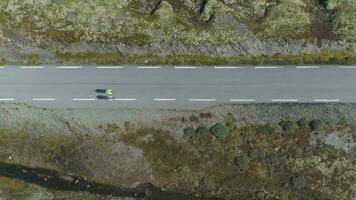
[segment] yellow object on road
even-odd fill
[[[106,89],[105,92],[107,95],[112,95],[113,94],[113,90],[109,89]]]

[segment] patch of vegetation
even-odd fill
[[[193,164],[194,160],[196,160],[196,155],[188,148],[186,148],[184,144],[176,143],[173,138],[169,136],[166,132],[162,130],[158,130],[151,128],[140,128],[136,130],[124,135],[122,139],[127,144],[136,146],[143,150],[145,158],[149,160],[153,168],[154,172],[154,179],[153,184],[160,187],[171,183],[184,177],[177,177],[178,174],[185,174],[184,169],[189,166],[190,168]],[[152,139],[148,140],[137,140],[137,138],[148,138],[148,137]],[[196,132],[193,128],[188,128],[192,131],[189,132],[193,134]]]
[[[284,200],[299,199],[301,195],[307,199],[337,199],[344,200],[353,198],[352,181],[355,176],[350,169],[354,168],[354,156],[345,154],[329,145],[325,145],[321,143],[316,146],[309,145],[309,140],[312,128],[304,128],[306,119],[303,123],[295,122],[299,128],[292,138],[284,132],[290,128],[289,120],[279,124],[247,124],[236,127],[228,128],[226,121],[234,121],[233,115],[226,114],[225,121],[216,124],[210,130],[202,124],[197,124],[200,128],[187,127],[184,131],[191,137],[197,135],[210,135],[205,137],[197,137],[187,140],[178,140],[165,130],[131,125],[119,136],[105,134],[101,136],[83,135],[54,135],[35,136],[28,133],[8,133],[0,130],[0,160],[8,161],[10,155],[14,155],[13,162],[34,163],[40,166],[50,166],[67,172],[81,175],[90,178],[95,174],[109,171],[100,164],[110,165],[113,161],[103,160],[99,158],[113,159],[118,158],[117,154],[105,154],[118,142],[142,151],[144,158],[141,159],[150,164],[150,179],[155,186],[181,192],[195,194],[206,197],[214,196],[223,199],[277,199]],[[115,179],[116,170],[110,170],[111,174],[109,180]],[[288,127],[279,129],[279,125]],[[226,139],[216,139],[212,135],[216,137]],[[336,188],[339,192],[334,192]]]
[[[195,129],[191,127],[188,127],[184,129],[184,135],[187,137],[191,137],[195,135]]]
[[[9,61],[5,58],[3,56],[0,60],[0,65],[5,65],[9,63]]]
[[[149,35],[145,34],[134,34],[136,35],[132,35],[120,38],[120,41],[128,45],[135,45],[142,46],[148,44],[150,41],[151,40]]]
[[[279,123],[280,127],[284,130],[283,131],[290,133],[296,131],[296,130],[298,127],[297,128],[297,123],[293,120],[281,120]]]
[[[243,170],[243,171],[248,169],[249,165],[250,159],[247,154],[242,154],[242,155],[236,158],[235,161],[236,166],[241,170]]]
[[[199,122],[199,118],[198,117],[194,115],[190,115],[189,117],[189,121],[193,123],[198,123]]]
[[[304,118],[302,118],[297,121],[297,125],[298,125],[300,129],[307,129],[308,127],[308,121]]]
[[[57,52],[56,54],[58,62],[63,63],[92,64],[185,64],[208,65],[231,64],[305,64],[351,64],[356,63],[356,52],[350,50],[340,51],[324,50],[319,53],[287,54],[278,54],[270,56],[244,56],[222,57],[203,56],[195,55],[175,55],[163,56],[137,55],[124,56],[119,53],[98,53],[94,52],[68,53]]]
[[[120,129],[120,127],[115,123],[109,123],[106,128],[105,131],[107,133],[113,133]]]
[[[206,127],[204,126],[200,126],[202,127],[198,127],[196,130],[196,135],[199,136],[207,136],[211,134],[210,130]]]
[[[269,124],[264,124],[262,125],[258,125],[256,128],[257,133],[262,134],[268,135],[272,135],[277,132],[276,128],[273,126]]]
[[[323,122],[320,120],[314,120],[316,119],[313,120],[309,122],[309,126],[312,131],[316,131],[320,130],[323,126]]]
[[[28,59],[27,64],[30,65],[37,65],[41,63],[41,60],[40,55],[36,54],[30,54],[28,57]]]
[[[207,112],[205,113],[201,113],[200,112],[199,117],[205,119],[209,119],[213,117],[213,114],[211,112]]]
[[[223,123],[218,123],[216,124],[210,128],[210,130],[214,136],[218,138],[223,139],[227,137],[229,135],[230,131],[229,127],[228,127]]]

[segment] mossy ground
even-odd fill
[[[36,136],[25,132],[11,133],[1,130],[0,151],[0,161],[5,162],[11,162],[57,169],[67,173],[95,179],[92,169],[96,169],[94,174],[109,170],[102,165],[111,165],[115,160],[116,154],[110,153],[112,144],[119,141],[142,150],[144,158],[148,161],[153,172],[151,182],[158,187],[181,192],[198,194],[204,196],[213,196],[225,199],[270,199],[277,198],[285,200],[291,200],[298,199],[300,195],[313,199],[352,199],[352,180],[356,174],[349,171],[355,155],[348,155],[322,143],[312,147],[309,143],[309,139],[314,133],[308,126],[295,122],[296,126],[292,129],[285,129],[285,123],[269,124],[246,124],[238,128],[234,125],[238,123],[232,114],[228,114],[223,122],[230,127],[228,136],[221,138],[216,137],[211,133],[200,135],[194,135],[181,141],[177,141],[165,130],[143,127],[126,123],[125,128],[111,124],[106,125],[107,131],[105,135],[85,136],[56,135]],[[346,123],[341,126],[329,125],[318,128],[318,132],[326,132],[352,126]],[[193,121],[200,127],[204,127],[205,114],[196,121],[195,116]],[[123,175],[116,171],[112,171],[113,177]],[[110,184],[116,182],[111,178],[104,180]],[[114,160],[105,161],[99,158],[103,156]],[[77,197],[81,199],[91,199],[84,197]],[[337,172],[337,177],[332,176]],[[335,188],[338,192],[333,192]]]
[[[351,43],[355,42],[355,20],[352,14],[356,7],[350,0],[344,2],[331,0],[326,3],[302,0],[296,1],[278,0],[264,1],[222,1],[168,0],[164,2],[163,10],[159,10],[160,1],[145,1],[139,0],[117,1],[110,0],[103,2],[93,1],[69,1],[65,0],[57,1],[43,0],[35,2],[31,0],[2,0],[0,4],[0,41],[9,41],[28,48],[28,52],[13,56],[17,50],[6,52],[9,57],[0,55],[0,64],[36,64],[60,62],[99,64],[199,64],[299,64],[317,63],[326,64],[352,64],[356,63],[355,53]],[[304,43],[317,53],[304,53]],[[269,52],[267,48],[273,49],[280,54],[270,55],[263,55]],[[248,56],[243,56],[245,52],[244,41],[249,45]],[[169,17],[159,16],[156,12],[167,13]],[[216,47],[222,48],[226,53],[218,53]],[[129,47],[120,53],[120,45]],[[172,47],[172,49],[158,47],[162,45]],[[206,56],[206,52],[210,52],[214,56]],[[229,53],[232,46],[235,54]],[[326,49],[340,49],[339,52]],[[208,48],[198,48],[205,44]],[[287,52],[297,52],[291,55]],[[170,55],[160,57],[156,55]],[[152,47],[152,53],[148,47]],[[300,45],[294,46],[295,42]]]

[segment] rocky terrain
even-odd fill
[[[356,125],[356,104],[271,104],[221,105],[194,112],[127,110],[59,110],[35,108],[22,104],[1,104],[0,111],[0,199],[84,199],[170,199],[174,200],[187,199],[225,199],[269,199],[292,200],[326,199],[353,200],[356,196]]]
[[[352,0],[197,0],[110,0],[103,1],[86,0],[2,0],[0,4],[0,64],[78,63],[118,64],[122,63],[171,64],[195,64],[278,63],[335,63],[348,64],[356,62],[356,2]]]

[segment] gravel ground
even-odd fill
[[[206,125],[210,125],[219,121],[223,120],[227,113],[231,113],[238,120],[237,125],[247,123],[276,123],[283,119],[289,118],[299,120],[302,116],[308,120],[317,118],[332,124],[338,123],[342,120],[351,123],[356,123],[356,104],[257,104],[235,105],[220,105],[207,108],[197,112],[193,111],[155,110],[112,109],[108,110],[100,109],[47,109],[32,107],[28,105],[15,103],[15,104],[2,103],[0,106],[0,126],[4,129],[18,131],[22,130],[39,134],[44,133],[60,133],[64,134],[77,133],[101,133],[104,131],[98,126],[110,123],[115,123],[122,126],[126,122],[150,127],[167,129],[175,132],[190,123],[193,127],[195,124],[183,119],[195,114],[198,118],[200,113],[209,113],[213,116],[202,120]]]

